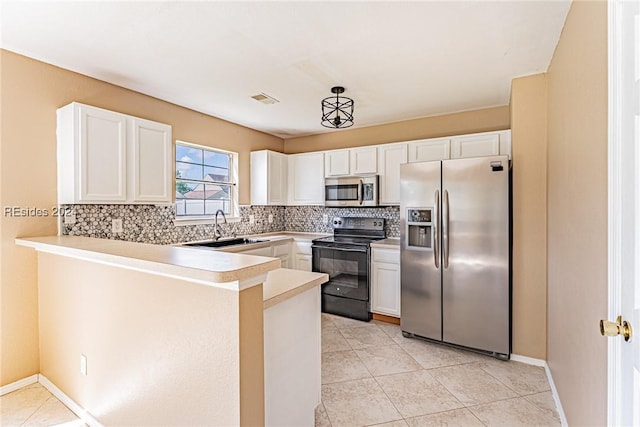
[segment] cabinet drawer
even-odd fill
[[[378,262],[398,264],[400,263],[400,253],[399,249],[380,249],[374,248],[372,251],[372,262]]]
[[[275,245],[273,245],[273,256],[279,256],[277,257],[285,256],[289,257],[289,243]]]
[[[262,248],[252,249],[240,252],[238,253],[249,255],[263,256],[267,257],[271,257],[271,247],[264,247]]]

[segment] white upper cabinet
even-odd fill
[[[332,150],[324,152],[324,173],[325,177],[340,176],[350,175],[350,150],[345,149],[343,150]]]
[[[378,151],[377,155],[378,161],[378,172],[380,176],[379,181],[380,185],[379,190],[379,203],[382,205],[400,205],[400,165],[407,162],[407,143],[401,143],[399,144],[389,144],[378,146]]]
[[[432,139],[417,140],[408,142],[408,162],[417,162],[439,160],[450,159],[450,152],[451,138],[436,138]]]
[[[497,132],[489,132],[469,135],[457,136],[452,138],[451,151],[451,158],[459,158],[478,157],[500,155],[502,154],[511,156],[511,145],[510,130]]]
[[[287,202],[287,156],[281,153],[275,152],[268,150],[251,152],[251,205],[285,205]]]
[[[288,196],[289,205],[324,205],[324,152],[312,152],[310,153],[296,154],[288,156],[288,181],[289,187]]]
[[[106,110],[77,103],[72,103],[57,110],[58,202],[62,204],[85,203],[171,203],[173,199],[173,180],[172,171],[173,153],[170,126]]]
[[[335,150],[325,151],[325,177],[329,177],[353,175],[360,175],[375,174],[377,171],[377,153],[376,146],[368,146],[359,148]]]
[[[164,124],[137,118],[129,117],[128,122],[132,133],[130,141],[131,155],[129,165],[132,202],[137,203],[171,203],[174,191],[172,171],[173,167],[173,149],[171,137],[171,126]]]
[[[349,149],[350,165],[350,175],[375,174],[377,171],[377,150],[376,146],[370,146],[366,147]]]

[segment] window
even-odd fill
[[[176,218],[187,218],[213,216],[219,208],[229,217],[237,216],[237,153],[202,147],[177,141],[176,146]]]

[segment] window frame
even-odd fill
[[[239,156],[237,152],[222,149],[210,146],[196,144],[180,140],[175,140],[173,151],[174,155],[173,166],[173,191],[177,194],[177,184],[180,182],[194,183],[206,185],[216,184],[227,185],[230,187],[230,214],[226,214],[227,221],[232,222],[236,222],[240,220],[239,208],[238,173],[238,163]],[[180,160],[175,155],[178,146],[225,154],[229,155],[229,181],[210,181],[176,178],[177,164]],[[174,225],[181,225],[208,224],[215,222],[215,214],[193,215],[178,215],[178,200],[177,197],[173,204],[175,211]],[[204,152],[203,157],[201,166],[209,166],[204,163]]]

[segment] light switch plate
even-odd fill
[[[115,218],[113,219],[112,220],[112,233],[122,233],[123,231],[123,223],[121,218]]]
[[[81,353],[80,360],[80,371],[82,375],[86,376],[87,374],[87,359],[86,355],[82,354]]]
[[[273,216],[274,215],[270,214],[268,216],[268,221],[269,223],[273,223]]]
[[[328,216],[329,215],[325,214],[322,216],[322,220],[324,224],[328,224]]]
[[[249,224],[254,224],[255,222],[255,216],[253,215],[249,215]]]
[[[75,212],[69,212],[64,215],[64,224],[75,224],[76,222],[76,216]]]

